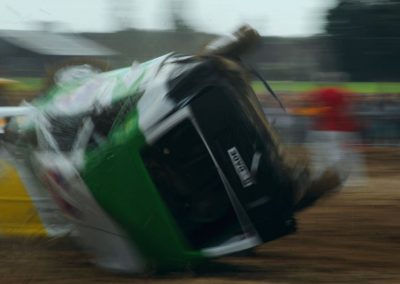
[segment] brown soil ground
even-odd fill
[[[400,148],[383,149],[367,148],[369,178],[365,186],[344,188],[340,193],[319,202],[313,207],[298,215],[299,229],[297,233],[261,246],[250,256],[239,256],[223,258],[203,268],[192,271],[177,272],[165,274],[151,274],[136,276],[116,275],[99,269],[90,263],[89,258],[78,250],[68,239],[52,240],[27,239],[21,240],[0,240],[0,283],[93,283],[97,282],[108,283],[214,283],[400,283]]]

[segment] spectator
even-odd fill
[[[310,102],[313,108],[313,124],[308,136],[309,146],[315,178],[321,175],[326,168],[333,167],[339,171],[343,180],[350,174],[349,185],[361,185],[365,180],[363,156],[353,146],[359,143],[358,132],[359,126],[355,117],[351,111],[352,108],[351,95],[347,90],[336,87],[323,87],[313,91],[309,94]]]

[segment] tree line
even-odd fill
[[[352,80],[361,81],[398,81],[400,78],[400,0],[339,0],[337,5],[328,11],[326,18],[325,32],[331,38],[338,62],[339,68],[343,71],[349,74]]]

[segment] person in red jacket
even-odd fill
[[[352,112],[352,94],[343,88],[335,87],[323,87],[312,91],[309,95],[309,99],[313,107],[313,122],[308,138],[312,162],[315,176],[319,176],[327,167],[334,167],[340,172],[343,179],[350,175],[350,179],[347,185],[358,185],[364,182],[364,164],[362,155],[354,149],[354,145],[359,143],[358,135],[359,125],[356,118]]]
[[[351,111],[351,94],[345,89],[334,87],[326,87],[317,90],[311,93],[311,99],[315,106],[319,107],[320,111],[315,118],[314,130],[325,131],[353,132],[359,130],[355,119]]]

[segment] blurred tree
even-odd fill
[[[135,13],[135,9],[137,5],[137,1],[123,0],[117,1],[108,1],[109,5],[109,11],[111,18],[111,20],[117,30],[124,30],[132,28],[133,24],[137,18],[137,14]]]
[[[342,70],[349,73],[353,80],[392,81],[399,81],[400,75],[400,0],[340,0],[337,6],[328,11],[326,29],[326,33],[331,36],[335,46]]]
[[[184,1],[180,0],[170,0],[170,7],[172,22],[175,30],[183,32],[191,32],[194,30],[185,18],[187,10],[186,4]]]

